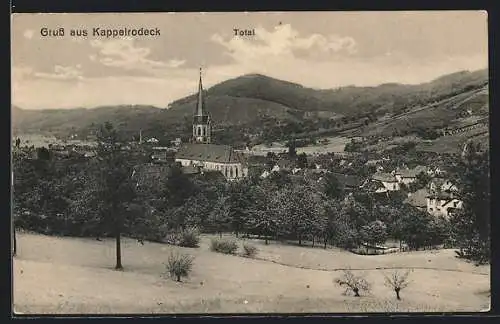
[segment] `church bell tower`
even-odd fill
[[[211,140],[211,127],[210,116],[206,110],[203,93],[202,78],[202,70],[200,67],[200,73],[199,82],[197,103],[193,118],[193,134],[192,139],[193,143],[198,143],[209,144]]]

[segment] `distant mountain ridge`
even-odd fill
[[[205,90],[207,108],[216,124],[223,125],[242,125],[258,122],[261,118],[266,117],[284,121],[320,118],[339,118],[345,115],[354,116],[364,114],[382,115],[386,113],[396,113],[410,106],[422,105],[429,101],[463,92],[471,89],[480,87],[488,83],[488,73],[486,69],[472,72],[462,71],[440,77],[430,82],[414,85],[388,83],[373,87],[360,87],[352,86],[323,90],[308,88],[298,84],[269,77],[259,74],[250,74],[224,81]],[[142,130],[167,128],[173,124],[181,125],[189,123],[196,101],[196,93],[170,103],[168,109],[144,105],[112,106],[93,108],[30,110],[12,106],[12,121],[14,133],[47,133],[59,135],[92,128],[106,121],[112,121],[120,128],[132,132]]]

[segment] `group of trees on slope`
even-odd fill
[[[97,158],[88,160],[81,158],[61,160],[54,159],[42,149],[35,160],[23,154],[23,150],[14,150],[14,218],[16,227],[53,235],[104,237],[110,236],[116,239],[118,269],[122,267],[120,242],[122,235],[142,240],[163,241],[170,233],[194,226],[205,232],[232,232],[238,235],[254,234],[266,240],[309,242],[316,244],[353,248],[364,242],[371,244],[383,243],[389,238],[405,241],[412,250],[447,243],[458,247],[463,257],[487,262],[489,255],[489,210],[484,207],[489,199],[489,188],[485,186],[489,177],[488,156],[472,152],[468,158],[457,164],[457,175],[461,177],[465,207],[452,221],[436,218],[403,203],[400,198],[382,200],[369,192],[357,192],[351,195],[336,187],[335,178],[331,177],[321,186],[307,178],[298,179],[280,171],[265,179],[250,177],[240,182],[228,182],[219,178],[208,178],[208,174],[188,177],[176,164],[170,167],[168,176],[155,185],[139,185],[136,166],[144,162],[142,155],[121,149],[116,131],[109,122],[101,128]]]

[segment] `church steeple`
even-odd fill
[[[203,95],[202,76],[202,69],[200,66],[199,73],[199,81],[198,94],[197,105],[195,115],[198,116],[203,116],[204,114],[204,102]]]
[[[211,129],[210,121],[210,117],[206,109],[203,95],[202,76],[202,70],[200,66],[200,70],[198,92],[197,103],[193,119],[193,136],[192,140],[196,143],[210,143]]]

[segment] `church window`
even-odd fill
[[[201,136],[201,127],[199,127],[198,130],[198,136]]]
[[[230,168],[230,177],[233,178],[233,168]]]
[[[236,167],[235,170],[235,177],[238,178],[238,167]]]

